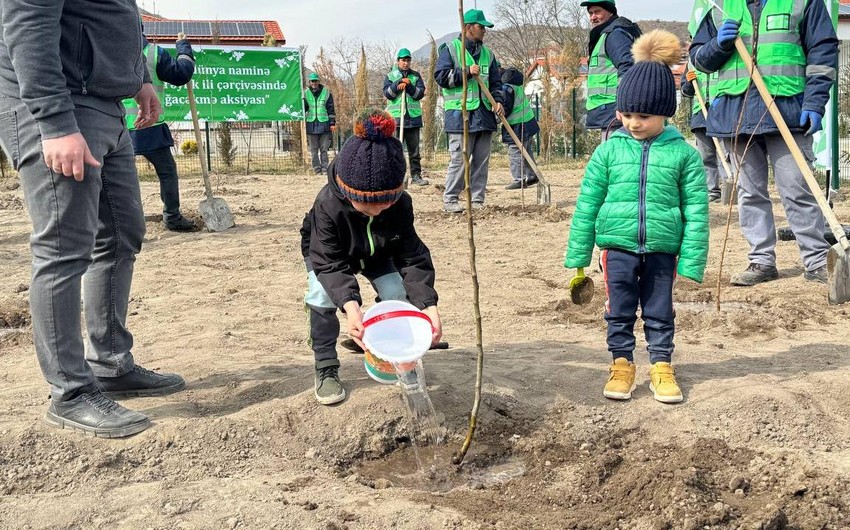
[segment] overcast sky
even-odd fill
[[[456,1],[404,0],[136,0],[140,6],[149,11],[154,11],[167,18],[277,20],[286,36],[287,45],[296,47],[303,44],[308,46],[307,65],[311,64],[320,47],[339,37],[354,38],[359,37],[366,41],[377,42],[389,41],[414,50],[427,43],[427,30],[437,38],[459,27]],[[645,19],[657,19],[687,21],[692,3],[688,0],[634,0],[618,2],[619,14],[636,20]],[[498,19],[490,16],[496,0],[478,0],[477,5],[498,28]],[[467,9],[474,7],[475,1],[465,0],[464,5]]]

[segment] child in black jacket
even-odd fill
[[[355,123],[354,136],[347,141],[329,167],[327,184],[319,193],[301,228],[302,250],[308,273],[308,290],[305,300],[309,316],[311,345],[315,358],[315,395],[319,403],[327,405],[345,400],[346,394],[339,378],[336,344],[340,329],[335,310],[342,309],[347,317],[347,332],[362,347],[363,327],[359,287],[355,274],[360,273],[371,282],[381,300],[399,300],[408,301],[425,312],[432,322],[434,343],[440,340],[442,333],[437,303],[438,297],[434,288],[435,274],[429,251],[415,231],[411,196],[404,192],[405,162],[401,143],[394,137],[395,123],[388,113],[374,108],[361,114]]]

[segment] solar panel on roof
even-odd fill
[[[198,36],[211,36],[211,26],[209,22],[183,22],[183,30],[187,35]]]
[[[259,22],[238,22],[240,36],[262,36],[266,33],[265,28],[263,24]]]
[[[220,35],[225,36],[236,36],[240,35],[239,31],[239,27],[238,23],[232,22],[223,22],[219,23]]]
[[[144,34],[153,36],[158,35],[176,35],[180,30],[179,23],[175,22],[160,21],[148,22],[144,24]]]

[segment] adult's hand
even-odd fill
[[[46,164],[54,173],[66,176],[72,176],[77,181],[83,181],[85,165],[89,165],[93,167],[100,167],[101,163],[92,155],[82,134],[78,132],[60,137],[42,140],[43,155]]]
[[[823,116],[813,111],[806,110],[801,113],[799,127],[805,127],[807,123],[811,124],[807,131],[805,132],[805,136],[810,136],[819,131],[822,130],[822,122]]]
[[[334,124],[335,125],[330,125],[330,130],[333,134],[336,130],[336,125]]]
[[[731,50],[734,46],[734,42],[739,34],[740,22],[730,19],[726,19],[718,30],[718,33],[716,39],[721,48],[725,50]]]
[[[135,123],[135,128],[140,129],[148,127],[157,123],[162,112],[161,104],[151,83],[144,83],[140,91],[134,98],[138,106],[138,113]]]
[[[692,82],[697,79],[697,75],[696,71],[692,70],[688,70],[686,74],[686,79],[687,81]]]
[[[177,36],[177,40],[178,42],[186,39],[185,33],[181,32],[179,32]]]
[[[497,102],[496,102],[494,107],[493,108],[493,112],[498,115],[500,116],[504,116],[504,109],[501,103]]]
[[[477,76],[480,74],[480,66],[478,65],[472,64],[474,65],[469,66],[469,71],[470,75]]]

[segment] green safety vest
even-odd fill
[[[482,45],[478,62],[476,63],[470,53],[462,47],[461,40],[456,38],[449,44],[448,48],[455,65],[460,66],[460,54],[462,50],[466,53],[466,66],[476,64],[480,67],[480,77],[489,91],[489,70],[492,55],[490,49]],[[463,86],[452,88],[442,88],[445,110],[462,110]],[[466,97],[467,105],[467,110],[474,110],[478,108],[482,100],[478,84],[475,80],[470,78],[468,84]],[[493,110],[489,101],[485,98],[483,102],[486,110]]]
[[[420,102],[411,98],[406,98],[405,104],[407,115],[411,118],[421,117],[422,113]],[[389,100],[386,109],[395,119],[400,119],[403,94],[397,97],[393,100]],[[395,82],[404,77],[396,66],[388,74],[389,81]],[[415,86],[419,78],[414,75],[408,75],[411,84]]]
[[[329,95],[327,87],[323,87],[317,99],[309,88],[305,89],[304,96],[308,103],[309,109],[305,115],[305,122],[313,122],[318,121],[323,123],[329,121],[326,105]]]
[[[522,86],[518,85],[508,85],[513,88],[515,96],[513,109],[510,115],[506,118],[509,124],[514,125],[525,123],[534,118],[534,113],[530,101],[525,94]]]
[[[759,69],[771,94],[775,96],[794,96],[804,92],[806,83],[806,58],[799,32],[805,9],[808,0],[772,0],[763,6],[758,26],[758,41],[756,55]],[[751,77],[745,64],[737,52],[717,72],[717,81],[714,97],[728,95],[736,96],[745,93],[751,83]],[[718,10],[713,10],[714,23],[718,29],[726,19],[741,20],[739,35],[752,55],[753,22],[746,0],[718,0],[718,4],[723,10],[723,14]]]
[[[146,64],[154,90],[162,106],[163,103],[164,89],[164,83],[157,77],[156,70],[158,59],[158,47],[154,44],[149,43],[143,49],[142,53],[146,60]],[[138,114],[138,106],[134,99],[128,98],[123,101],[124,106],[127,117],[128,130],[135,130],[135,121]],[[164,123],[164,111],[160,116],[157,124]]]
[[[617,68],[606,54],[605,45],[608,33],[604,33],[599,39],[588,61],[587,89],[586,110],[592,110],[603,105],[615,103],[618,81]]]

